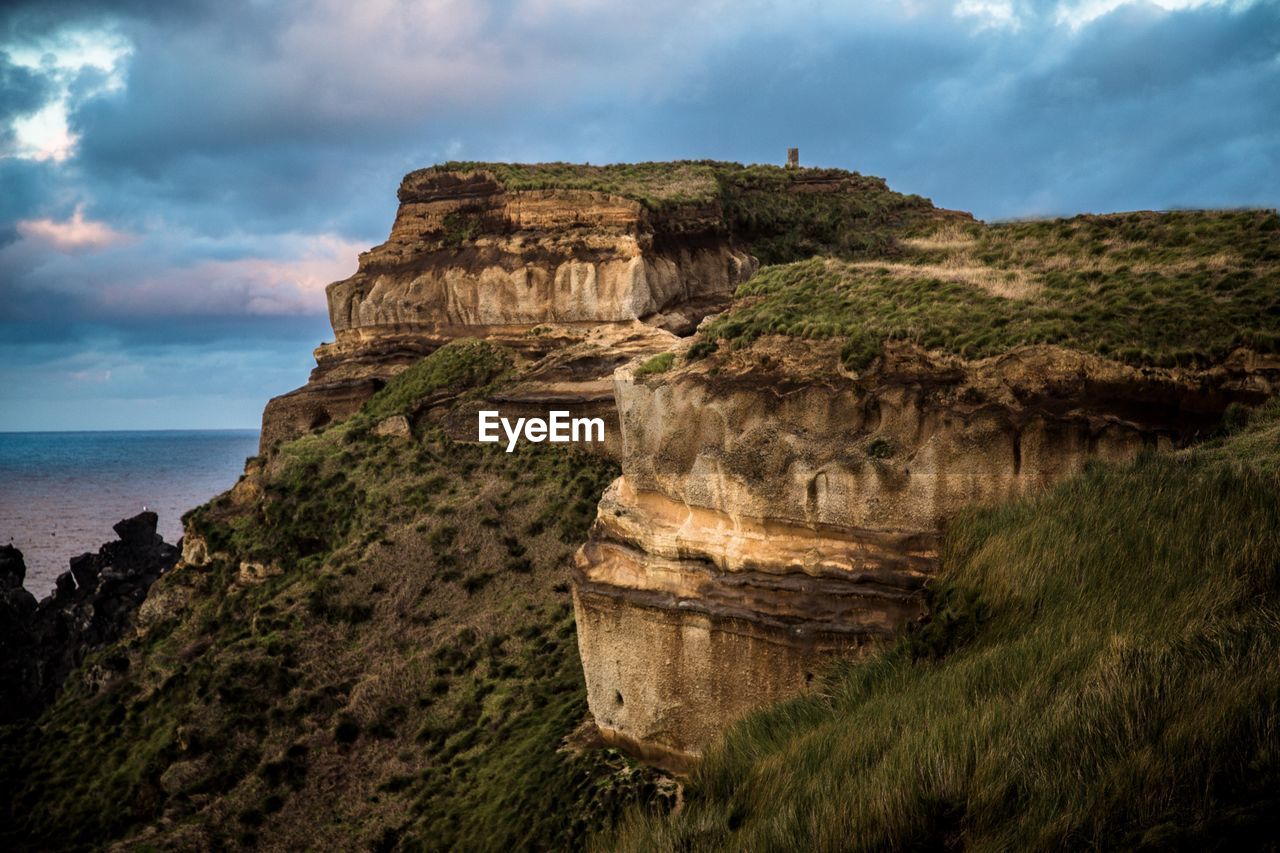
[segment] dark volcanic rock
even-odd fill
[[[96,554],[85,553],[77,557],[73,557],[70,562],[71,573],[75,581],[76,587],[83,589],[91,588],[97,584],[97,580],[100,572]]]
[[[0,588],[6,589],[12,586],[21,586],[24,580],[26,571],[25,561],[20,550],[11,545],[0,546]]]
[[[22,553],[11,545],[0,546],[0,722],[9,717],[9,709],[12,703],[11,691],[30,680],[34,664],[28,653],[32,618],[37,609],[37,603],[33,595],[22,587],[26,571]]]
[[[22,586],[26,568],[21,552],[11,546],[0,547],[0,724],[32,716],[51,703],[67,676],[81,663],[87,653],[117,640],[129,625],[155,579],[178,563],[180,548],[166,543],[156,532],[158,518],[154,512],[145,512],[114,525],[118,540],[104,544],[96,554],[88,553],[70,559],[70,570],[57,577],[55,593],[39,602]]]

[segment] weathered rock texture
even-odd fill
[[[605,494],[589,541],[578,554],[574,605],[591,710],[606,736],[671,765],[686,765],[728,724],[752,709],[802,692],[825,658],[889,636],[924,614],[922,587],[936,567],[938,535],[945,520],[963,506],[992,502],[1042,489],[1081,469],[1089,459],[1127,460],[1144,447],[1176,447],[1214,427],[1228,402],[1258,402],[1273,390],[1280,364],[1240,356],[1220,367],[1203,372],[1139,369],[1053,347],[1029,347],[976,363],[892,345],[881,363],[860,377],[840,369],[837,344],[775,339],[654,377],[636,379],[630,366],[615,373],[615,393],[622,423],[623,475]]]
[[[264,411],[262,450],[351,414],[393,374],[452,339],[475,336],[499,341],[533,358],[579,339],[581,330],[611,323],[627,328],[639,320],[676,332],[690,332],[701,318],[722,306],[737,285],[753,273],[756,260],[729,240],[718,203],[704,201],[670,205],[659,216],[637,201],[601,192],[569,189],[508,190],[489,171],[451,172],[429,169],[406,175],[399,191],[400,207],[388,241],[360,256],[359,269],[351,278],[331,284],[326,291],[335,340],[316,349],[317,365],[307,386],[272,400]],[[590,379],[608,384],[607,370]],[[564,381],[584,381],[579,372]]]
[[[32,716],[51,703],[68,675],[83,662],[86,654],[114,642],[128,629],[153,582],[177,563],[180,549],[167,543],[156,533],[158,517],[152,512],[144,512],[113,526],[118,540],[104,544],[97,553],[87,553],[71,559],[69,570],[58,577],[55,592],[38,603],[21,585],[25,575],[25,564],[21,552],[9,545],[0,550],[0,724]]]

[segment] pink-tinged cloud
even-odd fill
[[[351,241],[329,234],[308,235],[282,235],[277,241],[275,257],[252,256],[223,260],[206,260],[184,265],[160,264],[141,271],[137,265],[111,270],[89,278],[92,297],[102,310],[127,316],[153,314],[285,316],[322,313],[326,311],[325,285],[354,273],[359,253],[367,248],[366,243]]]
[[[244,283],[246,299],[243,309],[245,313],[263,315],[278,315],[320,312],[327,310],[325,286],[353,274],[359,253],[367,248],[364,244],[346,240],[332,235],[317,235],[306,238],[302,256],[290,259],[270,259],[252,258],[206,264],[199,272],[205,279],[221,279]]]
[[[82,205],[78,205],[70,218],[61,222],[48,218],[19,221],[15,226],[22,237],[43,243],[62,252],[75,252],[99,250],[129,242],[134,236],[114,229],[105,223],[85,219]]]

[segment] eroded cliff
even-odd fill
[[[1232,439],[1228,456],[1205,467],[1203,452],[1142,454],[1211,437],[1276,388],[1280,339],[1280,220],[1271,212],[1146,214],[986,226],[850,173],[689,163],[607,167],[454,164],[409,176],[395,235],[332,290],[337,340],[320,348],[314,382],[268,407],[264,447],[235,488],[188,515],[183,560],[152,585],[131,631],[91,653],[39,724],[0,739],[7,789],[0,841],[50,845],[78,826],[74,843],[187,849],[324,846],[337,836],[373,850],[486,845],[577,849],[628,809],[650,823],[681,801],[672,779],[603,745],[600,738],[681,770],[729,729],[731,741],[703,764],[674,822],[691,842],[739,849],[738,827],[763,827],[748,846],[781,847],[797,838],[846,839],[851,813],[879,846],[964,841],[955,826],[1001,802],[1041,829],[1067,784],[1085,818],[1055,826],[1054,840],[1116,838],[1078,832],[1122,776],[1140,796],[1109,808],[1124,821],[1160,800],[1138,825],[1162,831],[1170,808],[1212,809],[1202,777],[1270,791],[1274,688],[1275,414]],[[610,413],[605,457],[523,442],[512,451],[472,441],[479,406],[518,416],[565,408]],[[727,310],[680,338],[725,297],[702,271],[723,264],[723,289],[754,266],[749,255],[770,263],[739,284]],[[975,514],[962,509],[1032,493],[1066,479],[1049,497]],[[987,576],[975,587],[949,583],[956,552]],[[831,668],[914,625],[905,641],[868,661]],[[806,692],[815,694],[733,728],[747,711]],[[1004,703],[996,714],[972,713],[984,691]],[[1019,798],[1039,784],[1042,807],[1031,813]],[[1228,733],[1187,748],[1186,733]],[[1169,801],[1167,778],[1194,779]],[[1088,463],[1139,458],[1131,470]],[[919,766],[945,768],[922,782]]]
[[[926,616],[924,585],[938,569],[938,542],[947,520],[961,510],[1035,493],[1082,471],[1090,461],[1127,462],[1143,450],[1176,449],[1212,433],[1231,404],[1257,404],[1275,391],[1280,359],[1242,345],[1269,340],[1261,318],[1232,327],[1223,317],[1274,297],[1261,276],[1207,254],[1215,238],[1174,237],[1179,218],[1143,215],[1148,255],[1170,251],[1138,277],[1108,254],[1116,222],[1103,222],[1101,236],[1073,242],[1056,257],[1024,259],[1021,269],[952,263],[939,252],[969,252],[989,235],[946,233],[918,239],[920,251],[899,261],[841,265],[818,261],[776,269],[748,284],[734,310],[717,319],[669,371],[641,377],[633,364],[614,374],[623,433],[622,475],[605,494],[588,542],[577,555],[575,609],[591,710],[607,737],[669,766],[687,767],[730,723],[752,710],[804,692],[832,654],[852,654]],[[1200,218],[1234,235],[1241,253],[1275,254],[1274,213]],[[1160,329],[1109,329],[1090,315],[1100,287],[1111,303],[1131,298],[1167,323]],[[1046,317],[1064,317],[1060,303],[1073,311],[1057,345],[1028,343],[1045,334]],[[1035,264],[1061,271],[1071,254],[1088,255],[1070,278],[1045,276]],[[984,347],[999,354],[976,359],[961,354],[988,323]],[[923,318],[930,347],[898,334]],[[1200,288],[1215,281],[1216,305],[1197,310]],[[1027,239],[998,235],[1026,257]],[[1020,282],[1019,292],[995,296],[992,288]],[[1109,333],[1131,343],[1124,351],[1110,349]],[[770,329],[797,329],[802,335],[769,335]],[[1098,270],[1120,270],[1112,283]]]
[[[399,187],[399,208],[388,241],[362,255],[356,274],[327,288],[329,312],[336,339],[315,350],[317,364],[306,386],[270,401],[263,416],[262,450],[347,417],[396,373],[452,339],[475,336],[500,343],[530,362],[555,353],[523,388],[496,402],[530,411],[552,405],[582,414],[613,417],[610,376],[614,367],[636,355],[660,353],[675,345],[673,335],[689,335],[703,318],[726,307],[735,289],[758,269],[757,254],[772,262],[826,253],[848,256],[894,252],[897,237],[918,223],[938,218],[967,222],[967,215],[937,210],[925,199],[892,192],[882,180],[840,170],[794,169],[702,161],[601,166],[453,163],[409,173]]]
[[[586,339],[602,324],[618,327],[610,336],[660,352],[671,336],[654,333],[664,329],[688,333],[704,315],[724,305],[734,289],[756,269],[755,258],[731,242],[715,199],[674,204],[659,217],[637,200],[605,192],[579,189],[509,189],[487,170],[453,171],[434,168],[408,174],[399,189],[400,206],[388,241],[363,254],[356,274],[327,288],[334,342],[316,349],[317,366],[307,386],[270,402],[264,415],[263,449],[351,414],[394,373],[450,340],[465,336],[499,340],[531,358]],[[553,384],[545,400],[595,409],[608,405],[607,368],[586,376],[574,369],[548,379]]]

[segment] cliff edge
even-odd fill
[[[943,214],[923,199],[891,192],[882,180],[839,170],[794,170],[703,161],[602,166],[451,163],[406,174],[397,194],[400,204],[388,241],[361,255],[357,273],[326,288],[335,340],[316,349],[317,365],[306,386],[270,401],[263,415],[262,451],[350,415],[394,374],[454,338],[480,337],[499,342],[531,360],[559,351],[559,363],[544,365],[538,383],[508,403],[556,402],[583,413],[612,415],[609,376],[618,363],[599,356],[624,341],[628,358],[669,349],[673,335],[689,335],[706,315],[725,309],[735,289],[758,269],[757,253],[768,259],[802,257],[817,251],[855,253],[884,250],[910,222]],[[565,358],[564,349],[577,343],[592,351],[588,358]]]
[[[1085,470],[1091,462],[1129,463],[1142,452],[1180,449],[1215,433],[1225,412],[1267,400],[1280,382],[1274,323],[1278,228],[1275,212],[1135,214],[999,226],[943,224],[907,238],[897,257],[865,261],[813,260],[768,268],[740,289],[735,305],[671,355],[659,372],[634,363],[614,375],[623,435],[622,476],[606,491],[588,541],[576,556],[575,609],[590,706],[606,737],[669,767],[686,768],[733,723],[753,710],[809,691],[831,658],[857,656],[927,617],[926,587],[938,571],[940,534],[959,511],[1034,495]]]

